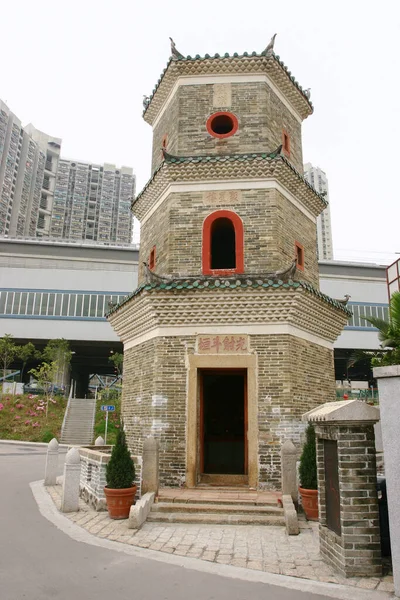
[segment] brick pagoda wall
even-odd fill
[[[301,137],[301,125],[269,86],[264,82],[249,82],[245,83],[229,83],[231,102],[219,107],[214,100],[214,84],[185,85],[179,87],[154,129],[153,136],[152,173],[162,161],[161,147],[164,135],[168,136],[167,152],[179,156],[214,154],[235,154],[255,152],[273,152],[282,142],[282,129],[290,135],[290,160],[299,172],[303,174],[303,163]],[[235,114],[239,121],[239,130],[229,138],[219,139],[211,136],[206,129],[206,121],[212,113],[225,109]]]
[[[139,285],[144,277],[142,262],[148,261],[151,248],[156,245],[156,266],[155,270],[158,274],[191,275],[201,275],[201,267],[202,230],[204,219],[215,210],[225,209],[235,211],[245,223],[244,240],[244,255],[245,273],[263,273],[283,269],[289,266],[294,257],[295,240],[304,246],[305,266],[304,271],[297,271],[296,278],[312,283],[318,289],[319,281],[316,248],[316,224],[277,190],[255,190],[231,191],[227,190],[216,197],[206,193],[172,193],[141,227],[141,243],[139,263]]]
[[[259,483],[261,488],[280,489],[280,446],[287,438],[300,446],[305,425],[301,421],[301,414],[335,397],[332,351],[307,341],[287,335],[251,335],[251,349],[258,355],[258,379]],[[186,463],[187,379],[186,352],[194,352],[195,340],[193,336],[181,337],[164,337],[151,340],[124,351],[124,379],[130,383],[123,386],[122,411],[129,446],[134,456],[141,456],[144,439],[151,435],[160,440],[160,482],[162,486],[176,486],[184,484]]]

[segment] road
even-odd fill
[[[0,451],[0,600],[9,600],[205,600],[326,600],[326,596],[294,590],[258,582],[240,581],[240,570],[230,567],[233,576],[220,576],[154,560],[126,554],[74,540],[41,515],[28,483],[44,478],[45,448],[19,445],[0,444]]]

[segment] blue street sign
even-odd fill
[[[101,411],[104,411],[111,412],[115,411],[115,406],[113,405],[101,405]]]

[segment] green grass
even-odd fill
[[[43,396],[23,395],[14,396],[9,394],[3,394],[0,400],[0,439],[4,439],[37,442],[48,442],[54,437],[59,440],[60,439],[61,427],[67,402],[65,398],[58,396],[49,401],[48,414],[46,419],[46,400]]]
[[[105,433],[106,413],[100,410],[101,405],[107,404],[110,405],[114,405],[116,409],[115,412],[109,412],[108,419],[107,444],[113,445],[116,440],[116,436],[120,423],[120,396],[115,391],[111,391],[107,398],[107,393],[103,391],[101,395],[98,396],[96,405],[96,409],[94,431],[94,440],[99,436],[105,437]]]

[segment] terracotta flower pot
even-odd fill
[[[109,516],[113,519],[127,519],[129,516],[130,508],[134,502],[135,495],[138,487],[136,485],[132,487],[121,489],[114,489],[106,487],[104,488]]]
[[[307,519],[313,521],[318,521],[319,517],[318,508],[318,490],[306,489],[299,487],[299,491],[302,499],[302,506],[306,515]]]

